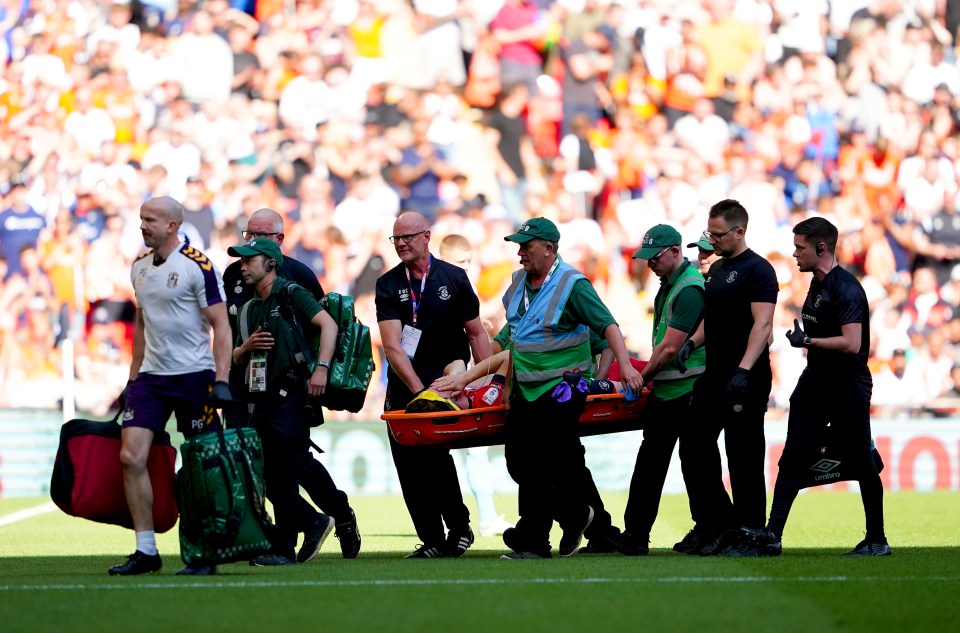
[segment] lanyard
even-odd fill
[[[405,271],[410,291],[412,306],[412,326],[416,329],[418,314],[418,301],[414,293],[409,270],[410,269],[405,267]],[[432,253],[431,255],[426,270],[421,280],[420,296],[422,301],[426,281],[432,265]]]
[[[549,271],[540,287],[541,290],[547,284],[559,265],[561,260],[559,256]],[[530,300],[527,290],[526,282],[523,289],[523,297],[525,312],[529,309]]]

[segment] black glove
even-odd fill
[[[225,404],[230,403],[234,401],[230,391],[229,384],[225,381],[216,381],[208,397],[208,400],[211,405],[217,408],[221,408]]]
[[[676,354],[676,360],[678,368],[681,373],[686,373],[687,369],[686,362],[694,350],[694,345],[692,339],[687,339]]]
[[[749,370],[742,368],[738,368],[731,377],[725,391],[734,412],[739,413],[743,411],[748,384]]]
[[[786,331],[786,335],[792,347],[799,348],[806,347],[805,343],[806,333],[802,330],[798,320],[794,318],[794,329]]]

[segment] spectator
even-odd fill
[[[501,68],[501,85],[506,86],[516,83],[524,83],[531,94],[537,94],[537,78],[542,72],[543,58],[536,45],[545,35],[547,26],[547,17],[534,0],[506,0],[500,10],[490,22],[489,28],[494,38],[500,45],[499,60]]]
[[[597,30],[591,29],[571,41],[569,45],[562,49],[562,58],[564,62],[563,84],[562,88],[564,116],[562,134],[570,134],[573,130],[572,121],[577,114],[585,114],[591,126],[596,125],[604,113],[605,106],[612,106],[612,98],[608,91],[605,79],[613,67],[613,60],[608,39]]]
[[[46,225],[45,219],[28,204],[26,196],[27,192],[25,185],[21,180],[14,180],[5,199],[7,207],[0,215],[0,254],[7,262],[8,267],[7,276],[22,273],[23,269],[20,260],[21,253],[25,247],[36,247],[41,231]]]
[[[390,170],[390,180],[394,187],[400,192],[402,209],[420,212],[431,224],[435,220],[440,206],[438,187],[441,179],[452,179],[458,172],[446,162],[446,156],[428,140],[428,134],[430,121],[424,118],[413,120],[411,127],[411,137],[409,145],[403,149],[399,163],[392,166]]]
[[[528,184],[528,174],[534,173],[536,157],[530,138],[526,132],[525,121],[522,115],[529,99],[529,88],[522,82],[506,85],[495,109],[490,113],[485,132],[486,141],[495,166],[501,202],[508,216],[515,224],[519,223]]]
[[[233,53],[229,45],[222,37],[214,32],[214,24],[211,14],[206,10],[202,9],[194,13],[189,30],[181,36],[175,46],[175,53],[180,63],[180,77],[184,96],[193,103],[198,104],[209,100],[219,103],[225,103],[230,95],[233,75]],[[203,63],[196,62],[203,59]]]

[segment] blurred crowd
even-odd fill
[[[792,225],[814,213],[826,216],[841,229],[840,262],[861,277],[872,307],[874,405],[878,415],[952,414],[960,396],[960,212],[957,177],[960,166],[960,69],[956,66],[959,0],[57,0],[0,0],[0,407],[60,407],[64,370],[73,367],[79,409],[103,415],[124,385],[131,356],[133,311],[129,266],[144,247],[139,231],[139,205],[150,196],[171,195],[187,209],[183,235],[223,269],[253,210],[270,206],[286,217],[284,251],[314,269],[325,290],[355,295],[359,319],[374,326],[373,291],[376,278],[398,260],[387,238],[399,209],[415,209],[433,220],[432,244],[455,232],[474,244],[474,271],[484,319],[493,333],[503,322],[500,295],[519,260],[504,236],[528,216],[549,216],[561,229],[560,255],[590,277],[620,323],[632,354],[650,354],[651,304],[659,280],[631,256],[647,227],[667,221],[693,243],[706,227],[706,209],[721,198],[738,198],[750,212],[748,243],[775,265],[782,286],[773,342],[774,387],[770,415],[784,412],[805,358],[782,336],[798,314],[808,285],[792,260]],[[361,419],[375,419],[382,410],[382,380],[377,376]]]

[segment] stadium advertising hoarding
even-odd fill
[[[886,466],[881,475],[887,491],[960,490],[960,419],[947,420],[891,421],[873,421],[875,443]],[[334,479],[349,495],[401,494],[390,452],[385,426],[382,422],[329,422],[313,431],[312,440],[326,451],[320,458],[330,470]],[[34,413],[19,416],[13,411],[4,411],[0,417],[0,497],[47,496],[60,425],[55,415]],[[588,464],[600,489],[613,492],[626,492],[642,436],[639,431],[584,438]],[[786,433],[786,422],[772,421],[766,424],[766,479],[768,488],[772,489]],[[491,461],[495,491],[514,494],[516,487],[505,470],[502,446],[492,446],[474,457]],[[682,493],[685,489],[675,453],[664,489],[665,493]],[[452,451],[466,493],[469,479],[465,468],[466,449]],[[838,482],[818,488],[857,490],[856,482]],[[829,481],[830,471],[828,463],[824,468],[824,481]],[[182,438],[173,433],[175,444]]]

